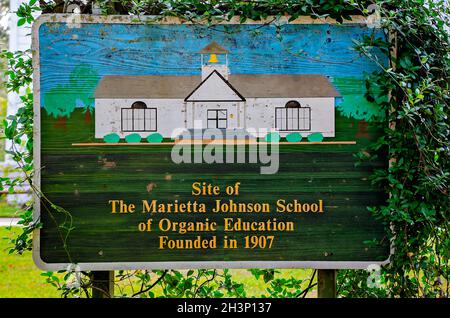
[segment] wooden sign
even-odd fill
[[[213,25],[182,23],[176,19],[136,21],[128,16],[80,16],[75,24],[71,15],[42,15],[34,25],[33,34],[35,109],[35,183],[42,191],[35,210],[35,218],[44,224],[34,235],[34,258],[38,266],[47,270],[63,269],[74,263],[84,270],[163,268],[361,268],[386,262],[390,253],[384,226],[376,221],[367,207],[383,205],[387,195],[371,185],[370,177],[375,169],[387,169],[386,155],[381,152],[376,160],[359,164],[355,154],[364,150],[383,133],[370,123],[384,114],[364,98],[366,75],[378,69],[378,65],[353,50],[353,42],[365,36],[384,37],[380,30],[369,27],[360,19],[342,25],[302,18],[288,23],[285,17],[273,24],[224,22]],[[387,60],[380,52],[374,52],[382,62]]]

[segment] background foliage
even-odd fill
[[[390,66],[372,74],[366,83],[366,99],[376,103],[387,115],[384,120],[376,123],[386,132],[371,149],[356,155],[362,160],[371,160],[375,151],[381,147],[388,147],[391,164],[388,171],[377,171],[371,180],[391,194],[385,206],[370,208],[371,212],[386,225],[394,249],[390,263],[381,269],[380,284],[372,284],[377,277],[365,270],[339,270],[338,275],[338,292],[341,297],[449,297],[450,253],[449,214],[450,204],[449,181],[450,177],[449,64],[449,7],[446,1],[403,0],[369,1],[335,0],[272,0],[250,1],[225,0],[221,1],[181,0],[135,0],[91,1],[33,0],[21,6],[17,13],[20,26],[33,21],[32,12],[39,11],[46,13],[65,12],[70,4],[78,4],[81,14],[88,14],[97,8],[104,14],[124,14],[174,16],[193,22],[229,19],[239,15],[242,23],[249,19],[258,20],[271,16],[289,16],[293,19],[303,15],[319,18],[329,17],[341,21],[351,19],[350,15],[378,15],[380,24],[390,41],[375,40],[369,37],[355,43],[355,49],[378,62],[370,52],[375,47],[389,54]],[[119,271],[115,279],[121,283],[129,281],[132,288],[121,288],[118,296],[154,297],[154,288],[160,288],[162,297],[241,297],[246,295],[244,285],[235,283],[228,270],[191,270],[186,272],[172,271]],[[15,116],[11,116],[4,123],[6,137],[15,142],[11,153],[25,172],[25,178],[1,178],[2,188],[12,189],[23,182],[31,182],[32,168],[32,93],[26,89],[22,97],[23,105]],[[276,270],[254,270],[251,275],[268,283],[266,297],[305,297],[313,287],[316,271],[306,280],[276,278]],[[1,54],[7,58],[9,69],[6,73],[8,90],[19,92],[20,88],[28,88],[31,82],[32,67],[29,52],[5,52]],[[82,285],[73,284],[73,276],[69,271],[63,274],[44,273],[48,282],[60,290],[62,296],[89,296],[91,281],[90,273],[82,273]],[[31,230],[40,224],[31,222],[31,208],[22,215],[24,227],[22,233],[13,239],[11,253],[20,253],[31,248]],[[25,139],[25,147],[19,147]]]

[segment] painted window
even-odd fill
[[[144,102],[139,101],[132,104],[131,108],[122,108],[121,113],[121,119],[122,131],[126,132],[130,132],[132,131],[136,132],[155,131],[157,130],[157,112],[156,108],[148,108]]]
[[[276,130],[281,131],[311,131],[311,107],[302,107],[299,102],[295,101],[290,101],[286,103],[285,107],[279,107],[275,108],[275,126]]]
[[[131,107],[131,108],[136,109],[143,109],[147,108],[147,106],[144,102],[140,101],[137,101],[133,103]]]
[[[211,128],[226,129],[227,127],[227,110],[225,109],[215,109],[213,110],[208,110],[207,113],[207,128]]]
[[[288,101],[285,105],[286,108],[300,108],[301,106],[299,102],[294,100],[290,100],[292,101]]]

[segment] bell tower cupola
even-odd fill
[[[229,75],[228,60],[228,55],[229,51],[222,47],[217,42],[213,41],[198,52],[201,56],[201,63],[202,81],[207,77],[215,70],[220,74],[226,79],[228,80]]]

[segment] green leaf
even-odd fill
[[[19,20],[18,18],[17,25],[17,26],[21,26],[25,24],[26,20],[26,18],[20,18]]]

